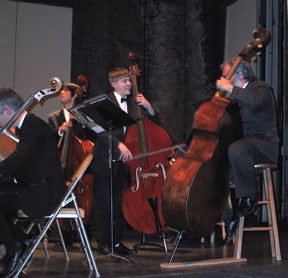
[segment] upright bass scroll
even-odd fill
[[[51,88],[44,89],[37,92],[28,98],[24,104],[18,109],[15,114],[0,130],[0,162],[6,158],[12,153],[13,153],[16,148],[17,144],[19,140],[16,134],[11,131],[13,125],[18,119],[24,110],[28,109],[31,104],[36,100],[39,102],[44,97],[50,95],[55,94],[61,90],[62,86],[62,81],[57,77],[52,77],[49,81]]]

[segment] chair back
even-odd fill
[[[86,171],[93,159],[93,155],[94,154],[90,153],[84,159],[80,165],[77,169],[75,173],[73,174],[71,183],[68,188],[61,202],[63,208],[67,203],[66,202],[77,185],[79,181],[82,177]]]

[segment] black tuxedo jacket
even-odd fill
[[[109,174],[108,169],[108,163],[109,159],[108,152],[109,136],[109,132],[105,131],[105,132],[98,134],[97,140],[95,141],[93,153],[94,153],[94,160],[91,166],[94,173],[99,173],[103,174],[103,172]],[[125,133],[122,127],[115,129],[114,128],[112,132],[113,152],[113,159],[117,160],[119,158],[120,154],[118,147],[119,142],[124,142],[126,136],[129,130],[129,125],[126,129]],[[134,119],[135,111],[135,105],[137,105],[134,100],[130,94],[127,98],[127,111],[130,116]],[[159,122],[157,113],[153,116],[149,115],[148,111],[142,108],[143,115],[154,122]],[[115,96],[112,91],[108,96],[118,107],[120,107]]]
[[[63,109],[50,113],[48,116],[48,122],[50,127],[52,128],[53,132],[58,134],[58,130],[61,125],[66,121],[65,118],[64,114]]]
[[[33,115],[28,113],[23,122],[23,124],[18,133],[19,139],[16,149],[10,156],[0,163],[0,172],[2,176],[6,176],[14,177],[19,185],[23,186],[23,190],[20,194],[20,206],[25,213],[31,216],[41,216],[51,214],[54,210],[56,206],[64,195],[66,188],[64,176],[61,167],[58,150],[55,137],[48,124],[39,118]]]
[[[48,119],[49,126],[50,126],[58,141],[60,139],[59,137],[58,130],[61,125],[66,121],[65,118],[64,114],[63,109],[56,111],[49,114]],[[97,137],[96,133],[87,127],[83,128],[81,124],[76,120],[72,118],[72,125],[75,136],[82,139],[87,139],[91,141],[94,141]]]

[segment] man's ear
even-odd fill
[[[113,90],[114,90],[115,86],[114,88],[115,82],[116,81],[110,81],[110,84]]]
[[[4,106],[4,111],[6,111],[6,113],[10,116],[13,112],[13,111],[9,106],[5,105]]]

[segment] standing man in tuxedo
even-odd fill
[[[110,175],[108,161],[108,151],[109,135],[107,131],[99,134],[94,146],[94,160],[91,166],[95,174],[94,185],[95,209],[95,225],[96,239],[98,243],[98,252],[107,255],[111,247],[110,212]],[[114,221],[114,253],[121,255],[131,255],[136,253],[136,250],[127,248],[121,241],[123,238],[126,228],[126,223],[122,211],[122,191],[130,185],[130,171],[128,166],[122,163],[132,159],[132,155],[130,151],[124,143],[125,137],[130,127],[124,127],[113,130],[112,138],[113,146],[113,159],[118,161],[113,162],[113,173]],[[157,121],[157,115],[150,103],[143,95],[139,93],[134,101],[131,95],[131,87],[132,89],[131,77],[127,69],[123,68],[116,68],[109,72],[108,78],[113,90],[108,96],[125,112],[134,117],[134,113],[135,105],[140,105],[143,110],[143,114],[151,120]]]
[[[26,238],[24,233],[15,226],[12,221],[17,214],[18,209],[22,209],[25,214],[32,217],[39,217],[51,214],[59,203],[66,190],[65,182],[59,159],[59,153],[56,142],[55,137],[48,124],[34,115],[24,110],[12,126],[19,138],[19,142],[16,147],[15,151],[0,163],[0,243],[2,254],[0,254],[1,264],[3,268],[1,275],[4,277],[11,275],[14,271],[19,261],[33,241]],[[22,99],[17,93],[10,89],[2,88],[0,91],[0,126],[4,126],[12,118],[23,103]]]

